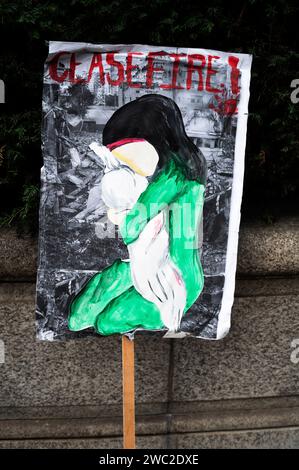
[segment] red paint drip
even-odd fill
[[[240,90],[238,83],[240,74],[240,71],[237,66],[239,62],[239,58],[233,56],[229,56],[228,61],[229,64],[231,68],[231,73],[230,77],[231,81],[231,89],[233,94],[238,94]]]

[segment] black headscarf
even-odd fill
[[[170,158],[175,158],[176,163],[180,164],[187,178],[191,180],[197,180],[201,183],[205,184],[206,180],[206,162],[202,153],[189,138],[186,134],[182,117],[179,107],[173,100],[162,95],[154,94],[148,94],[126,104],[117,110],[107,122],[103,131],[103,144],[107,145],[119,140],[127,138],[142,138],[146,140],[155,147],[159,156],[158,168],[163,168]]]

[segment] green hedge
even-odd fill
[[[298,198],[298,177],[299,133],[298,118],[299,104],[293,104],[290,99],[292,79],[299,78],[298,29],[298,1],[243,1],[233,6],[224,1],[195,2],[170,0],[132,1],[113,1],[75,0],[66,2],[14,1],[0,3],[1,43],[0,78],[4,80],[6,87],[6,104],[0,104],[0,195],[1,205],[0,222],[2,226],[16,224],[23,228],[36,229],[39,192],[39,172],[41,164],[40,133],[43,64],[47,53],[46,40],[56,40],[122,43],[136,43],[198,47],[250,53],[255,57],[253,62],[243,205],[243,213],[248,217],[255,216],[274,217],[282,212],[296,210],[295,202]]]

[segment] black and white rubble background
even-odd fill
[[[208,164],[208,177],[205,196],[203,223],[202,261],[205,277],[204,289],[197,301],[184,316],[180,330],[205,338],[215,338],[223,291],[231,197],[237,115],[224,115],[213,110],[210,105],[218,106],[214,95],[205,91],[197,91],[197,81],[193,82],[191,90],[160,90],[159,85],[163,82],[170,83],[171,66],[164,57],[155,59],[156,67],[163,66],[164,74],[155,73],[152,88],[129,88],[125,82],[119,86],[101,85],[98,73],[94,73],[88,84],[57,83],[50,78],[46,64],[45,68],[43,100],[43,117],[42,138],[44,165],[41,172],[42,186],[40,208],[39,266],[37,290],[37,337],[43,340],[61,340],[95,334],[92,329],[76,333],[68,331],[67,324],[68,307],[71,299],[91,276],[109,265],[117,258],[128,258],[127,250],[115,227],[108,221],[101,195],[101,181],[103,170],[97,157],[89,148],[90,143],[96,141],[101,143],[103,128],[116,109],[146,93],[159,93],[174,99],[181,110],[187,134],[204,154]],[[142,57],[133,59],[139,67],[134,71],[133,79],[144,84],[145,62]],[[229,67],[223,64],[217,75],[219,81],[229,88]],[[186,80],[187,68],[181,65],[177,82]],[[62,56],[59,63],[60,73],[67,67]],[[81,57],[77,55],[83,64],[87,53]],[[89,64],[86,60],[86,75]],[[113,78],[112,68],[108,70]],[[199,74],[193,74],[194,81]],[[117,60],[122,60],[119,54]]]

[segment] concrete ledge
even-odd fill
[[[247,224],[241,225],[238,255],[238,272],[239,276],[274,275],[296,274],[299,273],[299,218],[285,218],[271,225],[259,223]],[[14,230],[2,229],[0,232],[0,280],[34,280],[36,276],[37,256],[37,240],[28,236],[18,237]]]
[[[299,427],[286,427],[288,428],[266,429],[226,432],[186,433],[178,434],[141,436],[137,436],[137,448],[144,449],[196,449],[200,451],[202,449],[224,449],[228,448],[235,449],[299,449]],[[8,449],[53,449],[57,448],[70,449],[122,449],[122,438],[106,437],[108,438],[93,438],[85,439],[81,438],[73,439],[46,439],[12,440],[0,441],[0,448]]]
[[[177,434],[243,430],[254,429],[279,428],[291,426],[299,427],[299,397],[278,397],[280,398],[231,400],[215,402],[179,403],[171,403],[168,411],[160,414],[154,414],[148,406],[148,414],[140,414],[137,408],[136,432],[137,436],[150,435]],[[72,416],[67,416],[68,412],[62,407],[54,407],[51,409],[45,408],[47,416],[42,416],[43,412],[41,407],[39,413],[39,418],[34,417],[37,411],[26,409],[27,417],[16,419],[20,411],[15,410],[15,418],[5,419],[0,419],[0,440],[6,439],[64,439],[89,438],[122,437],[122,420],[120,414],[116,416],[106,414],[102,415],[100,410],[96,407],[93,408],[92,416],[88,416],[92,410],[87,410],[83,407],[77,407]],[[81,408],[81,417],[77,416]]]
[[[232,400],[214,402],[180,403],[171,403],[168,412],[157,415],[151,414],[137,414],[136,435],[138,448],[199,448],[299,448],[299,397],[281,397],[276,398]],[[73,417],[70,417],[70,409],[62,407],[15,409],[15,415],[20,419],[0,419],[0,448],[122,448],[122,426],[121,417],[109,417],[109,406],[106,410],[106,417],[100,417],[102,410],[96,407],[73,407]],[[1,416],[6,413],[1,408]]]

